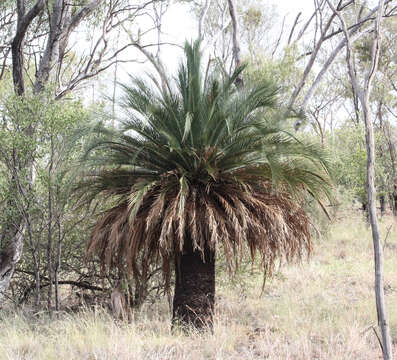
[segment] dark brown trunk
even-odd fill
[[[381,216],[384,216],[386,208],[385,196],[383,195],[381,195],[379,199],[380,201],[380,208]]]
[[[177,255],[175,263],[175,272],[176,276],[175,283],[175,289],[173,303],[173,313],[172,326],[191,326],[197,329],[207,328],[212,329],[213,325],[213,318],[215,295],[215,251],[206,246],[204,250],[204,260],[200,251],[193,250],[192,241],[188,237],[185,241],[183,254]]]
[[[368,204],[366,203],[362,203],[362,210],[364,215],[367,222],[367,225],[369,225],[369,213]]]

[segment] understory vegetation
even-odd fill
[[[289,359],[364,360],[381,358],[381,350],[373,329],[377,324],[372,277],[373,267],[371,234],[360,210],[349,210],[338,214],[324,235],[318,240],[311,260],[280,269],[267,283],[261,296],[262,274],[258,269],[249,267],[237,273],[235,281],[230,281],[222,266],[218,266],[216,303],[214,321],[214,333],[201,333],[193,331],[187,334],[171,332],[169,320],[171,315],[166,299],[144,304],[140,311],[134,313],[131,322],[116,322],[105,309],[97,307],[95,311],[87,309],[76,313],[61,312],[54,315],[51,321],[46,313],[33,313],[27,307],[16,312],[3,313],[0,324],[0,359],[14,360],[25,359],[181,359]],[[397,302],[397,279],[392,275],[397,265],[397,245],[395,237],[389,237],[384,241],[385,255],[385,286],[393,343],[397,342],[397,307],[391,306]],[[394,231],[397,225],[391,216],[385,216],[380,223],[384,235]]]
[[[296,359],[392,359],[397,342],[397,46],[397,7],[392,0],[303,0],[298,2],[251,0],[0,0],[0,359],[161,359]]]

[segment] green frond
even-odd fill
[[[205,241],[212,247],[221,245],[230,268],[234,268],[244,246],[248,248],[253,259],[256,253],[260,253],[265,274],[270,274],[278,257],[289,261],[311,251],[310,220],[301,205],[304,194],[310,194],[325,210],[324,201],[332,201],[332,169],[326,152],[317,145],[299,140],[285,126],[286,114],[277,102],[278,87],[269,80],[237,91],[234,83],[245,67],[240,67],[225,81],[213,74],[205,76],[201,64],[200,42],[185,45],[185,61],[180,65],[176,78],[164,89],[150,76],[148,81],[131,76],[131,85],[122,85],[124,96],[121,103],[125,117],[116,129],[99,124],[92,127],[83,162],[86,167],[76,191],[83,201],[110,201],[111,207],[98,221],[91,235],[87,252],[97,254],[108,267],[123,258],[136,277],[140,272],[137,260],[143,253],[146,261],[162,261],[166,277],[169,277],[170,262],[174,253],[182,250],[187,233],[196,248],[203,252]]]

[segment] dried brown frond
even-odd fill
[[[176,189],[166,191],[160,186],[154,187],[147,192],[132,223],[130,223],[130,209],[127,200],[106,212],[93,229],[87,249],[88,254],[97,254],[105,267],[119,266],[125,259],[129,270],[137,280],[151,262],[162,262],[163,272],[168,285],[172,266],[172,260],[175,253],[182,251],[184,240],[188,235],[193,241],[193,247],[203,252],[205,242],[212,248],[222,246],[230,270],[235,269],[246,248],[254,262],[255,254],[259,254],[265,278],[273,273],[276,259],[283,259],[288,262],[311,252],[310,220],[303,210],[287,193],[281,191],[273,192],[270,183],[264,182],[253,185],[248,189],[235,183],[222,183],[212,182],[208,184],[189,184],[183,211],[179,212],[180,191]]]

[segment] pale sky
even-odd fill
[[[274,1],[276,0],[271,0],[268,2],[275,4],[279,10],[280,14],[282,15],[288,13],[294,15],[296,15],[299,11],[303,11],[303,15],[310,15],[313,11],[313,0],[280,0]]]
[[[188,13],[189,5],[173,4],[164,17],[163,26],[163,30],[167,35],[163,35],[163,40],[173,42],[180,44],[183,44],[186,39],[195,39],[197,36],[197,21]],[[291,26],[297,14],[301,11],[303,11],[299,21],[304,21],[310,17],[313,11],[313,0],[262,0],[275,5],[280,17],[280,26],[284,15],[287,15],[286,20],[286,29]],[[167,67],[174,69],[179,62],[178,59],[181,55],[181,50],[172,47],[164,46],[162,49],[162,57]]]
[[[164,34],[161,41],[176,43],[182,45],[186,39],[197,39],[197,22],[189,12],[188,4],[173,4],[164,16],[162,27]],[[311,16],[313,9],[313,0],[264,0],[270,4],[274,4],[279,15],[280,25],[285,14],[286,16],[286,31],[288,32],[297,14],[302,10],[301,21],[303,22]],[[174,73],[178,66],[182,55],[182,49],[171,46],[163,46],[161,50],[161,57],[168,71]],[[131,63],[119,64],[118,75],[118,81],[127,80],[126,73],[136,73],[146,71],[152,72],[154,70],[151,64],[147,63],[142,65]],[[151,42],[155,43],[157,40],[155,32],[152,35],[145,38],[144,42]],[[127,54],[134,57],[138,50],[130,50]],[[108,81],[113,81],[112,70],[107,75]],[[106,85],[104,91],[106,94],[111,89]],[[142,23],[143,28],[151,25]],[[154,53],[155,48],[151,48]],[[279,33],[278,29],[275,34]]]
[[[164,31],[170,34],[171,36],[176,42],[183,43],[184,39],[191,37],[195,38],[197,35],[197,21],[190,16],[187,5],[174,4],[166,15],[163,27]],[[286,22],[292,24],[297,14],[302,10],[301,21],[311,16],[313,9],[313,0],[263,0],[264,3],[274,4],[280,17],[280,23],[285,14],[287,15]]]

